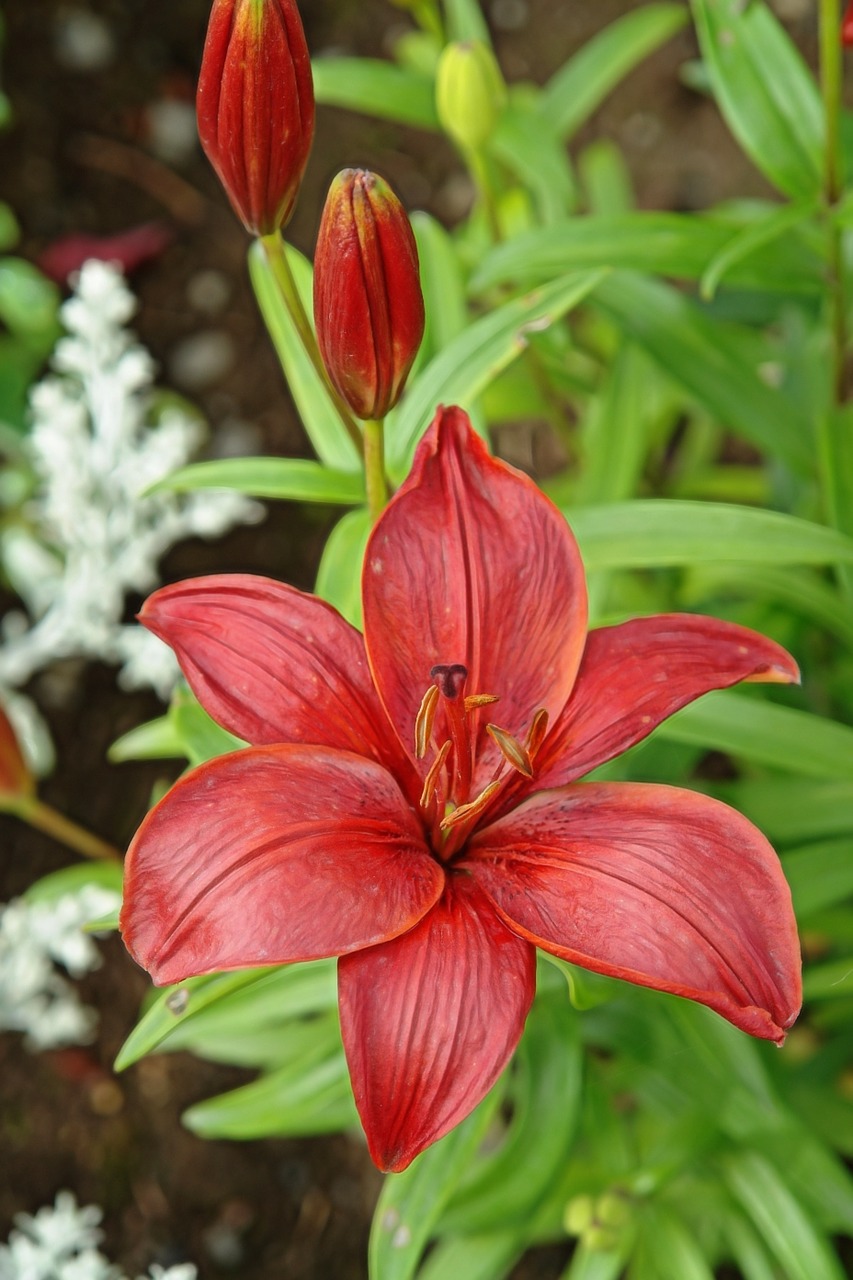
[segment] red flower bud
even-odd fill
[[[314,97],[309,55],[295,0],[214,0],[203,56],[197,95],[198,128],[202,146],[223,184],[237,214],[251,234],[264,235],[273,232],[289,220],[314,136]]]
[[[853,0],[851,0],[847,7],[842,19],[841,30],[841,41],[843,46],[848,47],[853,47]]]
[[[398,400],[423,336],[424,310],[414,235],[402,205],[388,185],[374,173],[362,170],[343,170],[332,183],[322,217],[315,260],[314,309],[319,347],[332,383],[359,418],[382,418]]]
[[[4,711],[0,708],[0,808],[4,807],[3,802],[30,795],[34,788],[34,781],[22,755],[15,732]]]

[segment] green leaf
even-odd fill
[[[761,248],[772,243],[811,217],[819,208],[817,200],[780,206],[766,214],[751,225],[746,226],[733,234],[727,244],[722,246],[705,268],[700,283],[700,294],[705,299],[712,298],[724,276],[737,276],[735,269],[749,263],[756,269],[755,258]],[[766,262],[759,269],[759,288],[773,288],[775,273]],[[796,241],[785,241],[789,250]]]
[[[352,1097],[346,1063],[342,1052],[338,1051],[316,1060],[309,1055],[254,1082],[213,1099],[196,1104],[183,1113],[182,1122],[196,1135],[207,1138],[251,1139],[261,1137],[295,1137],[338,1131],[357,1124],[357,1115]]]
[[[333,529],[326,543],[318,571],[315,589],[317,595],[334,605],[351,624],[357,627],[361,627],[361,580],[365,547],[372,525],[367,508],[360,508],[345,515]]]
[[[334,470],[312,460],[268,457],[234,458],[197,463],[181,468],[156,485],[152,491],[165,489],[184,493],[204,489],[224,489],[235,490],[253,497],[346,505],[355,505],[364,502],[364,483],[361,474]]]
[[[246,744],[223,728],[204,710],[190,691],[184,687],[179,687],[175,692],[169,714],[181,745],[181,754],[186,756],[191,765],[196,766],[223,754],[243,748]]]
[[[536,1000],[520,1044],[509,1088],[513,1103],[513,1118],[504,1142],[494,1154],[478,1160],[457,1188],[438,1226],[441,1234],[467,1234],[516,1225],[522,1226],[536,1210],[565,1163],[578,1122],[582,1065],[578,1016],[570,1006],[563,984],[555,993],[541,994]],[[527,1153],[536,1151],[535,1166],[527,1160]]]
[[[120,763],[133,760],[162,759],[180,758],[185,756],[184,745],[170,714],[150,721],[131,730],[112,743],[107,752],[107,758],[112,763]]]
[[[505,109],[489,144],[489,151],[511,171],[532,194],[543,222],[550,225],[564,218],[576,203],[576,188],[564,145],[554,133],[544,128],[540,114],[515,100]]]
[[[35,266],[23,259],[8,257],[0,259],[0,319],[15,334],[40,336],[46,332],[52,334],[56,326],[60,296],[57,286],[40,273]]]
[[[123,1071],[160,1045],[178,1025],[225,996],[252,986],[275,970],[269,967],[192,978],[164,989],[158,993],[122,1046],[114,1065],[116,1071]]]
[[[436,219],[424,212],[414,212],[411,221],[418,247],[421,281],[425,304],[427,331],[424,341],[434,353],[439,351],[464,330],[468,322],[465,284],[459,259],[451,237]]]
[[[29,902],[54,902],[67,895],[77,893],[82,889],[91,885],[114,891],[121,896],[123,885],[123,867],[119,862],[103,861],[88,861],[65,868],[42,877],[30,885],[23,896]]]
[[[853,540],[826,527],[785,514],[729,504],[661,499],[639,499],[628,502],[581,508],[566,513],[580,545],[587,571],[618,568],[641,568],[726,562],[776,565],[853,563]]]
[[[326,384],[315,369],[303,346],[302,341],[285,305],[262,243],[255,239],[249,251],[249,273],[259,307],[281,363],[292,396],[308,436],[321,462],[333,470],[358,473],[361,465],[356,449],[330,397]],[[312,315],[312,265],[290,246],[284,246],[288,261],[307,314]]]
[[[582,421],[580,444],[582,467],[574,486],[574,500],[579,505],[614,502],[629,498],[635,491],[642,473],[650,443],[650,412],[657,408],[660,398],[656,393],[662,380],[656,369],[636,346],[625,344],[615,355],[605,375],[605,382],[599,394],[592,400]],[[549,489],[554,500],[559,502],[559,497]]]
[[[653,3],[647,4],[612,23],[589,41],[562,66],[545,87],[540,104],[540,112],[547,127],[555,130],[564,138],[570,138],[616,86],[637,64],[684,27],[688,15],[681,4]]]
[[[719,691],[707,695],[673,715],[655,731],[663,738],[725,752],[737,757],[745,757],[768,766],[823,779],[830,778],[849,779],[853,757],[853,728],[804,711],[781,706],[729,691]]]
[[[471,1235],[439,1241],[430,1253],[417,1273],[417,1280],[448,1280],[455,1277],[466,1280],[505,1280],[525,1249],[523,1234],[516,1230],[477,1235]]]
[[[791,889],[798,918],[806,917],[817,911],[836,904],[853,895],[853,860],[849,838],[816,842],[789,850],[783,857],[783,868]]]
[[[819,964],[812,964],[806,967],[803,978],[803,996],[806,1001],[835,998],[853,995],[853,957],[846,955],[839,959]]]
[[[632,1268],[636,1266],[638,1276],[647,1276],[656,1280],[714,1280],[713,1271],[697,1240],[675,1214],[663,1205],[652,1202],[645,1206],[640,1216],[641,1229],[632,1260]]]
[[[794,235],[782,236],[793,227],[793,218],[776,230],[775,238],[768,230],[769,217],[744,229],[728,219],[706,215],[640,211],[608,215],[585,215],[533,230],[493,249],[484,259],[472,278],[472,288],[482,290],[509,282],[536,283],[573,270],[608,267],[649,272],[688,279],[706,278],[715,263],[719,273],[728,268],[729,282],[742,288],[818,295],[824,287],[822,260]],[[752,252],[748,243],[740,255],[733,253],[733,243],[748,233],[753,237]],[[797,222],[807,217],[800,208]],[[763,240],[757,234],[759,228],[767,233]],[[727,263],[722,256],[728,252],[731,260]]]
[[[778,846],[791,847],[808,840],[826,839],[853,833],[853,782],[847,781],[785,778],[741,781],[717,787],[714,792],[748,817]]]
[[[432,80],[383,60],[365,58],[323,57],[312,62],[316,101],[325,105],[340,107],[365,114],[430,130],[439,130],[439,124],[436,112],[434,86]]]
[[[444,1138],[421,1154],[404,1172],[387,1177],[375,1211],[370,1239],[368,1263],[370,1280],[410,1280],[415,1275],[420,1257],[466,1168],[478,1149],[502,1099],[504,1085],[499,1081],[477,1108]]]
[[[407,474],[416,445],[441,404],[459,404],[466,408],[496,375],[524,351],[528,345],[527,332],[545,329],[583,300],[602,278],[602,272],[572,274],[503,305],[476,321],[431,360],[410,386],[403,401],[386,419],[389,469],[394,479],[401,479]]]
[[[684,599],[694,602],[720,592],[735,593],[749,600],[767,600],[782,604],[794,614],[816,622],[849,646],[853,646],[853,613],[837,589],[808,570],[796,571],[789,567],[776,569],[766,565],[759,569],[731,565],[720,569],[697,569],[690,579]]]
[[[0,251],[6,252],[16,244],[20,237],[20,229],[13,212],[9,205],[4,202],[0,202]]]
[[[791,1280],[844,1280],[844,1274],[825,1237],[819,1232],[771,1163],[754,1152],[744,1151],[726,1158],[722,1163],[725,1180],[735,1198],[755,1225],[770,1251]]]
[[[700,46],[714,95],[730,129],[759,170],[784,193],[797,200],[818,197],[821,187],[821,159],[824,143],[823,117],[818,89],[800,54],[763,0],[691,0]]]
[[[568,1267],[562,1274],[561,1280],[618,1280],[622,1275],[626,1259],[623,1251],[591,1249],[580,1242],[575,1251]]]
[[[758,369],[772,362],[773,348],[758,334],[745,327],[712,319],[695,303],[674,288],[626,272],[611,277],[596,289],[596,299],[621,331],[641,345],[670,377],[722,424],[803,474],[812,472],[811,423],[798,413],[788,397],[762,380]]]

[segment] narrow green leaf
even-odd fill
[[[197,463],[181,468],[159,483],[155,488],[183,492],[205,489],[224,489],[235,490],[253,497],[332,504],[355,505],[364,501],[364,478],[358,473],[337,471],[311,460],[268,457],[234,458]]]
[[[435,107],[434,85],[432,80],[386,61],[366,58],[322,57],[313,61],[312,66],[316,99],[321,104],[340,107],[368,115],[430,130],[439,130],[439,125]]]
[[[235,991],[244,989],[259,981],[272,971],[270,967],[193,978],[163,989],[156,996],[124,1043],[116,1059],[115,1071],[123,1071],[157,1047],[179,1024],[216,1001]]]
[[[792,198],[807,199],[819,196],[824,133],[821,103],[816,84],[795,46],[763,0],[691,0],[700,46],[714,95],[731,131],[761,172],[783,192]]]
[[[778,239],[810,218],[818,209],[818,202],[813,200],[779,207],[754,223],[734,233],[728,243],[721,248],[707,265],[701,277],[700,286],[701,296],[706,299],[712,299],[724,276],[732,277],[736,269],[751,261],[754,270],[757,265],[754,260],[760,249]],[[760,283],[758,287],[772,288],[776,273],[769,268],[769,263],[758,268]],[[812,278],[812,286],[817,283],[817,274]]]
[[[635,66],[685,26],[688,15],[681,4],[653,3],[643,6],[612,23],[589,41],[562,66],[545,87],[541,100],[540,111],[544,121],[564,138],[570,138],[616,86]]]
[[[765,565],[760,569],[732,565],[719,569],[697,569],[690,579],[685,596],[687,602],[695,602],[719,593],[736,594],[750,600],[767,600],[782,604],[794,614],[816,622],[847,645],[853,646],[853,613],[837,589],[809,570],[778,569]]]
[[[386,437],[390,472],[395,479],[401,479],[407,474],[416,445],[441,404],[459,404],[466,408],[496,375],[527,348],[527,333],[547,328],[585,298],[602,278],[602,272],[572,274],[503,305],[476,321],[433,358],[411,385],[403,401],[388,417]]]
[[[806,967],[803,978],[803,995],[805,1000],[835,999],[844,996],[853,996],[853,957],[848,955],[838,959],[819,964],[812,964]]]
[[[0,320],[14,333],[24,335],[39,335],[46,331],[52,331],[57,321],[60,294],[56,285],[46,277],[32,264],[24,259],[5,257],[0,260]]]
[[[635,492],[645,463],[650,441],[650,418],[659,404],[658,385],[662,380],[656,369],[636,346],[626,343],[616,354],[605,376],[605,382],[600,394],[593,399],[582,422],[580,445],[582,467],[574,487],[574,500],[579,505],[616,502],[627,499]]]
[[[421,282],[424,296],[427,330],[425,341],[433,352],[441,350],[466,327],[468,320],[465,283],[459,258],[452,240],[448,233],[436,219],[424,212],[414,212],[411,218],[419,253]]]
[[[353,626],[361,627],[361,580],[365,546],[371,529],[370,515],[366,508],[360,508],[345,515],[333,529],[326,543],[318,571],[315,589],[317,595],[334,605]]]
[[[815,842],[789,850],[783,857],[783,865],[786,877],[790,885],[798,918],[806,917],[817,911],[837,904],[847,898],[853,898],[853,861],[850,839],[843,839]]]
[[[781,706],[729,691],[720,691],[707,695],[670,717],[656,732],[666,739],[700,746],[756,761],[765,765],[818,778],[850,779],[853,756],[853,728],[804,711]]]
[[[577,191],[564,144],[553,132],[543,128],[541,114],[513,100],[504,112],[489,144],[489,149],[522,183],[532,194],[542,220],[546,225],[563,220],[576,204]]]
[[[580,1242],[573,1255],[570,1264],[562,1274],[560,1280],[618,1280],[623,1274],[626,1259],[623,1251],[591,1249]]]
[[[724,1177],[735,1198],[755,1225],[770,1251],[791,1280],[844,1280],[844,1274],[825,1237],[817,1230],[772,1164],[754,1152],[744,1151],[723,1160]]]
[[[0,202],[0,251],[6,252],[16,244],[20,237],[20,229],[10,206],[4,202]]]
[[[581,508],[566,513],[580,545],[587,569],[638,568],[728,562],[771,565],[853,563],[853,540],[826,527],[785,514],[727,504],[661,499],[639,499],[628,502]]]
[[[183,1113],[182,1122],[197,1136],[208,1138],[251,1139],[261,1137],[297,1137],[341,1130],[357,1123],[357,1116],[352,1098],[346,1063],[342,1052],[337,1052],[319,1061],[303,1060],[262,1077],[257,1081],[215,1098],[196,1104]]]
[[[473,1112],[444,1138],[424,1152],[403,1173],[388,1175],[375,1212],[370,1238],[368,1264],[370,1280],[410,1280],[415,1275],[420,1258],[444,1209],[448,1204],[467,1166],[479,1147],[503,1096],[503,1084],[499,1082]]]
[[[713,1270],[699,1243],[673,1211],[663,1205],[652,1202],[645,1206],[640,1216],[641,1227],[632,1262],[632,1268],[636,1266],[638,1277],[647,1276],[656,1280],[714,1280]]]
[[[439,1241],[428,1256],[417,1274],[417,1280],[449,1280],[456,1277],[466,1280],[505,1280],[525,1249],[523,1234],[516,1230],[477,1235],[473,1234]]]
[[[715,792],[748,817],[778,846],[791,847],[807,841],[832,838],[853,833],[853,781],[785,778],[741,781],[716,787]]]
[[[809,475],[813,468],[810,421],[802,418],[789,398],[763,381],[758,370],[772,361],[773,349],[755,332],[743,326],[712,319],[698,305],[672,287],[627,273],[618,273],[596,289],[596,299],[621,331],[643,346],[661,368],[719,422],[794,469]]]
[[[305,352],[302,342],[284,303],[261,241],[255,239],[249,251],[249,273],[259,307],[281,363],[291,394],[311,443],[321,462],[335,471],[359,472],[361,464],[357,452],[334,406],[325,384]],[[288,261],[308,316],[312,314],[312,268],[310,263],[291,246],[285,246]]]
[[[768,218],[744,228],[731,219],[706,215],[640,211],[607,215],[589,214],[530,231],[494,248],[481,262],[472,279],[472,287],[479,291],[509,282],[537,283],[572,270],[602,268],[636,270],[688,279],[706,278],[716,263],[720,273],[729,267],[728,281],[742,288],[818,295],[824,286],[822,260],[793,234],[782,236],[795,225],[788,207],[781,211],[788,216],[788,225],[779,227],[774,237],[767,229]],[[755,242],[738,255],[732,246],[748,233]],[[807,214],[799,208],[797,221],[802,221]],[[758,229],[768,233],[759,239]]]
[[[181,755],[185,755],[191,765],[196,766],[216,757],[243,748],[246,744],[216,723],[186,687],[179,687],[175,692],[169,714],[181,746]]]
[[[167,715],[150,721],[131,730],[112,743],[107,752],[107,757],[111,764],[134,760],[182,758],[185,754],[182,740],[171,717]]]
[[[25,899],[30,902],[54,902],[67,895],[77,893],[82,889],[91,885],[114,891],[121,896],[123,885],[123,867],[119,862],[100,861],[89,861],[64,868],[42,877],[29,886],[24,895]]]

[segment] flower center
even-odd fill
[[[433,683],[426,690],[415,721],[415,753],[418,759],[433,757],[425,778],[419,804],[425,825],[432,833],[434,851],[446,862],[461,848],[473,827],[521,781],[533,777],[533,763],[547,731],[548,713],[544,708],[536,711],[523,743],[507,730],[493,723],[486,723],[485,730],[498,749],[499,757],[493,778],[472,796],[482,708],[500,700],[497,695],[484,693],[466,694],[467,668],[460,663],[434,665],[430,673]]]

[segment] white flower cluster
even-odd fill
[[[145,491],[187,462],[199,444],[200,424],[175,403],[152,414],[153,362],[126,328],[137,303],[116,266],[91,260],[82,267],[75,293],[60,311],[68,335],[57,344],[52,363],[53,372],[34,388],[31,396],[32,428],[27,444],[38,487],[27,509],[30,526],[10,524],[0,541],[0,553],[10,581],[25,604],[30,618],[17,614],[4,618],[0,662],[0,685],[15,688],[26,682],[33,673],[59,657],[79,656],[123,664],[120,679],[126,688],[149,684],[166,698],[178,674],[171,650],[140,627],[120,625],[126,593],[145,593],[158,583],[157,563],[168,547],[188,536],[216,537],[234,524],[259,518],[260,508],[237,493],[204,491],[184,496],[166,492],[151,494]]]
[[[87,885],[52,902],[14,900],[0,908],[0,1029],[24,1032],[27,1046],[34,1051],[89,1042],[95,1030],[96,1013],[80,1004],[74,989],[55,967],[59,963],[72,978],[78,978],[101,964],[101,957],[91,935],[84,933],[82,927],[116,909],[121,899],[117,893],[95,885]],[[0,1280],[4,1274],[0,1265]]]
[[[75,1198],[69,1191],[57,1193],[54,1207],[44,1206],[34,1215],[18,1214],[7,1244],[0,1244],[0,1280],[124,1280],[120,1272],[97,1248],[103,1234],[98,1227],[103,1214],[98,1206],[77,1207]],[[191,1263],[165,1268],[153,1263],[146,1276],[136,1280],[196,1280],[197,1270]]]

